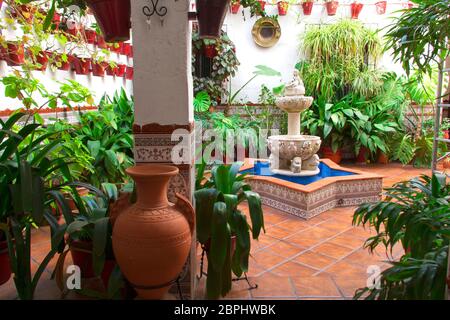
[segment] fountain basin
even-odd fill
[[[268,146],[271,152],[277,155],[282,159],[287,159],[291,160],[295,157],[301,157],[303,161],[310,158],[319,151],[321,143],[321,139],[317,136],[303,135],[277,135],[268,137]]]
[[[307,109],[312,105],[313,101],[313,97],[300,95],[294,95],[292,96],[287,96],[277,97],[275,101],[276,106],[285,111],[288,113],[299,113]]]
[[[294,177],[276,174],[270,171],[268,161],[253,159],[247,159],[240,171],[247,173],[246,182],[250,184],[253,191],[259,193],[264,204],[286,213],[294,215],[304,219],[309,219],[335,207],[356,206],[362,203],[380,201],[382,188],[382,176],[362,171],[344,168],[327,159],[321,159],[319,164],[320,174],[315,176],[305,177]]]

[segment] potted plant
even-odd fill
[[[115,76],[117,72],[117,64],[114,62],[109,62],[107,66],[106,67],[106,74],[109,76]]]
[[[37,69],[37,70],[44,71],[48,68],[47,67],[49,60],[49,53],[44,51],[39,51],[37,55],[35,55],[35,62],[38,64]]]
[[[231,3],[231,13],[233,14],[237,14],[239,10],[241,5],[240,0],[232,0]]]
[[[197,240],[206,249],[208,264],[206,287],[207,298],[214,299],[224,296],[230,291],[232,283],[232,273],[239,277],[248,271],[248,263],[250,252],[250,231],[253,239],[258,239],[261,229],[265,231],[261,200],[258,194],[252,191],[249,185],[245,183],[245,174],[238,174],[242,163],[237,162],[232,165],[218,165],[213,167],[209,178],[204,178],[205,162],[197,168],[196,190],[194,194],[196,204]],[[247,201],[249,206],[251,225],[247,222],[245,215],[237,206]]]
[[[94,76],[100,77],[104,77],[107,65],[109,64],[103,60],[105,59],[101,57],[98,58],[93,58],[92,61],[92,72]]]
[[[91,29],[85,29],[84,32],[84,36],[88,44],[96,44],[97,39],[97,35],[95,30]]]
[[[127,66],[126,64],[117,64],[115,76],[120,77],[124,77],[125,75],[126,70]]]
[[[441,124],[440,128],[443,133],[443,138],[446,139],[450,139],[450,119],[448,118],[444,118]]]
[[[131,5],[130,0],[86,0],[86,4],[92,11],[106,41],[109,42],[125,41],[130,39],[131,17]]]
[[[69,71],[71,67],[71,63],[69,62],[73,60],[73,56],[71,55],[67,55],[66,53],[58,54],[58,52],[55,56],[54,61],[54,63],[59,70],[65,71]]]
[[[131,44],[129,43],[123,43],[122,47],[121,54],[127,56],[128,58],[131,54]]]
[[[386,10],[387,1],[379,1],[375,3],[377,14],[381,15],[384,14],[385,14]]]
[[[334,0],[325,0],[325,3],[328,16],[333,16],[336,14],[339,4],[339,2]]]
[[[261,11],[265,11],[265,9],[266,1],[264,0],[257,0],[257,4],[258,2],[261,10]]]
[[[72,68],[75,72],[76,74],[81,75],[88,75],[91,69],[91,60],[92,59],[83,57],[71,56],[71,62]]]
[[[126,71],[125,78],[128,80],[133,80],[134,72],[134,68],[131,66],[127,66]]]
[[[280,16],[283,16],[287,14],[289,7],[289,2],[285,1],[278,1],[277,4],[278,12]]]
[[[196,0],[197,18],[198,22],[199,34],[200,38],[206,38],[215,39],[220,36],[221,29],[227,10],[230,0]]]
[[[363,4],[356,1],[351,4],[351,15],[352,19],[358,19],[360,13],[363,7]]]
[[[302,4],[303,14],[306,15],[311,15],[313,6],[315,0],[304,0],[303,2],[302,0]]]
[[[211,59],[215,57],[218,53],[217,52],[216,46],[216,42],[215,40],[207,39],[203,39],[203,52],[204,56]]]

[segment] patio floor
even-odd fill
[[[259,241],[253,241],[248,275],[251,283],[256,283],[258,288],[250,291],[245,281],[233,282],[233,288],[226,299],[351,299],[356,289],[365,286],[368,277],[367,268],[372,265],[380,266],[381,271],[389,265],[385,261],[390,258],[384,250],[379,250],[372,255],[362,248],[364,241],[373,233],[361,227],[353,227],[351,223],[355,207],[338,208],[323,213],[307,221],[280,212],[269,207],[264,207],[266,234],[261,235]],[[345,165],[341,166],[370,171],[384,176],[383,183],[385,187],[424,173],[429,174],[430,170],[418,169],[398,164],[380,165]],[[50,248],[48,228],[41,228],[32,234],[32,269],[34,272]],[[61,294],[54,280],[49,279],[57,258],[54,258],[44,273],[36,291],[35,299],[61,299]],[[12,277],[8,282],[0,287],[0,299],[16,299],[16,294]],[[204,276],[199,282],[196,298],[203,298]],[[84,297],[71,292],[64,298],[69,299],[83,299]],[[402,253],[402,247],[393,249],[393,258],[398,258]],[[202,253],[198,250],[198,259]],[[66,263],[70,262],[69,254]]]

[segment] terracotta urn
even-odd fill
[[[179,170],[173,166],[152,164],[131,167],[126,170],[136,183],[137,201],[117,217],[113,229],[112,239],[114,254],[123,274],[136,290],[141,299],[161,299],[166,294],[172,283],[176,280],[188,258],[194,226],[194,209],[187,199],[176,193],[177,203],[175,204],[168,202],[167,193],[170,178],[178,174]]]

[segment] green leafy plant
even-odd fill
[[[225,295],[230,291],[232,283],[232,273],[239,277],[248,271],[248,263],[250,252],[250,231],[254,240],[258,238],[262,228],[264,231],[264,221],[260,197],[257,193],[253,192],[250,187],[245,181],[245,174],[238,174],[242,163],[238,162],[231,165],[218,165],[212,169],[210,177],[201,183],[204,172],[204,164],[199,167],[197,182],[197,189],[194,194],[196,203],[197,239],[206,249],[208,261],[208,272],[206,286],[206,293],[208,298],[218,298]],[[244,213],[237,206],[248,201],[251,224],[250,226]],[[235,250],[232,249],[233,237],[235,242]]]
[[[391,188],[386,188],[385,199],[376,203],[370,203],[362,204],[355,212],[353,220],[354,225],[363,225],[373,227],[377,234],[368,239],[364,245],[372,251],[381,245],[391,252],[393,247],[399,243],[403,246],[405,253],[398,262],[394,262],[391,267],[381,273],[380,287],[362,288],[356,292],[355,298],[359,298],[365,295],[367,299],[444,299],[446,289],[447,259],[450,234],[450,220],[449,199],[450,187],[446,182],[446,177],[441,175],[435,175],[431,177],[424,175],[418,178],[396,184]]]
[[[200,91],[195,95],[193,103],[195,112],[204,112],[208,111],[211,105],[211,100],[209,94],[205,91]]]

